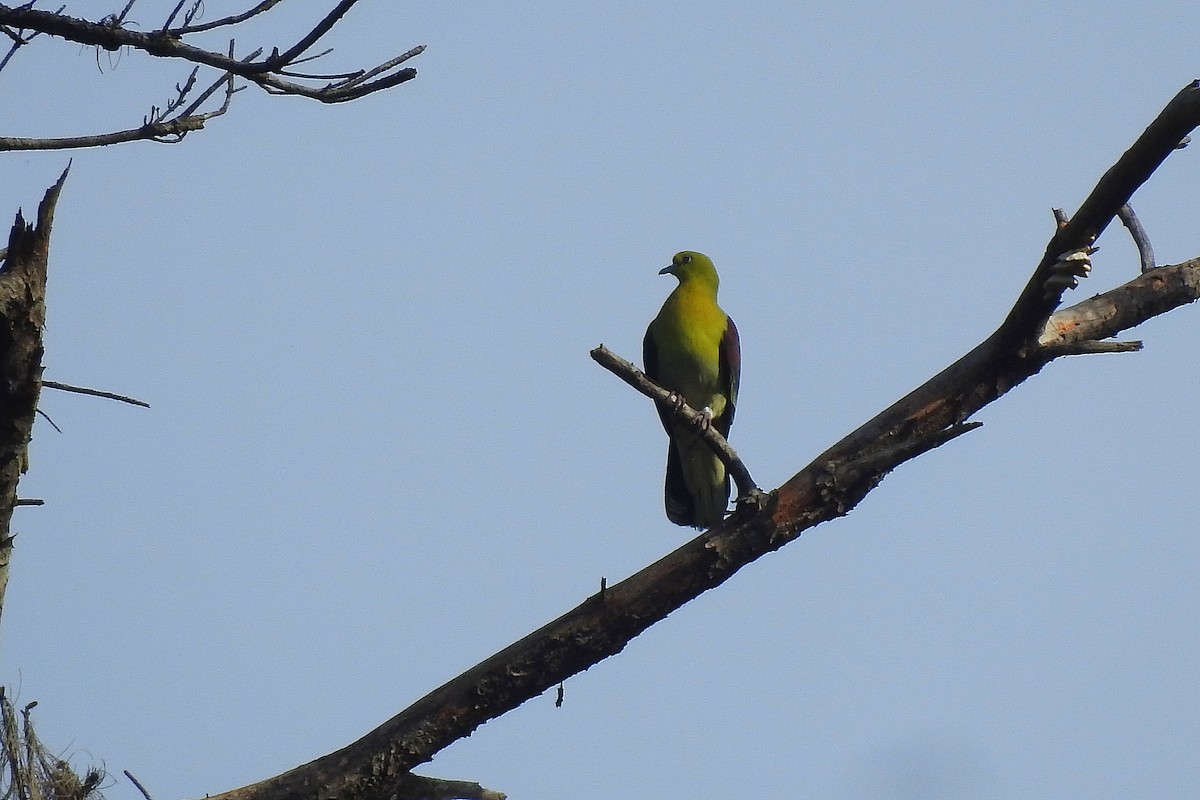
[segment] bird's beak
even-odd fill
[[[676,265],[672,264],[660,270],[658,274],[661,275],[671,274],[675,274]]]

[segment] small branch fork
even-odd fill
[[[422,44],[373,67],[345,72],[318,73],[296,72],[293,67],[328,55],[331,50],[305,56],[359,0],[342,0],[300,40],[283,52],[274,47],[266,58],[261,47],[240,58],[236,56],[233,38],[225,51],[206,50],[187,43],[185,37],[208,31],[232,27],[272,10],[281,0],[261,2],[245,12],[202,24],[195,23],[203,7],[203,0],[179,0],[163,26],[148,33],[132,29],[126,19],[134,3],[130,0],[120,14],[112,14],[95,23],[60,13],[34,9],[31,2],[16,7],[0,4],[0,31],[12,44],[0,62],[1,71],[18,50],[42,33],[110,51],[133,48],[158,57],[179,59],[197,64],[186,81],[176,85],[174,97],[163,107],[153,106],[140,127],[92,136],[53,138],[0,137],[0,151],[70,149],[144,140],[174,144],[228,110],[234,94],[244,88],[235,86],[235,78],[241,78],[271,94],[302,96],[326,103],[349,102],[409,81],[416,76],[416,69],[400,66],[425,50]],[[194,95],[201,66],[221,70],[221,76]],[[202,113],[199,108],[220,91],[221,104]]]
[[[1002,326],[969,353],[841,440],[769,495],[759,510],[741,510],[639,572],[586,598],[580,605],[444,684],[354,743],[273,778],[209,798],[213,800],[310,800],[315,796],[336,796],[344,800],[384,800],[395,797],[409,771],[481,725],[620,651],[637,635],[692,599],[724,582],[745,565],[799,537],[806,529],[849,512],[890,469],[975,427],[967,418],[1037,372],[1055,358],[1077,352],[1130,349],[1133,345],[1104,342],[1119,332],[1200,298],[1200,259],[1156,268],[1117,288],[1055,313],[1067,284],[1057,279],[1064,267],[1081,264],[1061,257],[1088,248],[1131,196],[1200,121],[1200,83],[1186,86],[1101,180],[1073,218],[1055,232],[1040,263]],[[617,372],[628,381],[636,369]]]

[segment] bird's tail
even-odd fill
[[[728,503],[729,489],[729,478],[723,463],[699,437],[678,431],[670,440],[664,491],[666,515],[676,525],[710,528],[724,518]]]

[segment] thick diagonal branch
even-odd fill
[[[1102,232],[1119,210],[1200,121],[1200,82],[1192,82],[1177,94],[1139,138],[1104,175],[1069,223],[1055,231],[1034,273],[1000,327],[991,336],[953,364],[840,441],[822,456],[829,459],[855,458],[862,451],[898,436],[919,435],[939,430],[964,419],[1043,367],[1047,354],[1039,350],[1037,341],[1058,298],[1046,299],[1044,288],[1060,254],[1086,245]]]
[[[393,795],[406,772],[485,723],[622,649],[631,639],[701,593],[719,585],[748,563],[798,537],[811,526],[848,513],[886,472],[943,440],[968,428],[959,424],[1064,353],[1055,344],[1103,339],[1198,297],[1197,262],[1160,268],[1110,292],[1049,316],[1042,299],[1053,260],[1041,262],[1000,330],[954,364],[829,449],[773,493],[760,511],[743,510],[627,579],[585,600],[582,604],[443,685],[356,742],[340,750],[266,781],[216,796],[212,800],[300,800],[336,796],[345,800],[382,800]],[[1200,120],[1199,88],[1193,83],[1166,108],[1169,126],[1157,121],[1104,177],[1069,226],[1055,235],[1046,253],[1061,253],[1099,233],[1129,196]]]

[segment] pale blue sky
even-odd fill
[[[229,115],[175,147],[145,143],[78,153],[59,207],[52,250],[46,377],[129,393],[153,403],[150,412],[48,391],[41,405],[64,432],[38,421],[23,493],[48,504],[16,512],[17,549],[0,638],[0,680],[34,701],[47,744],[139,775],[158,800],[203,796],[266,777],[348,743],[452,676],[686,540],[660,507],[665,440],[651,405],[587,358],[596,343],[637,359],[643,330],[674,282],[655,273],[681,248],[708,252],[723,275],[722,302],[741,328],[745,375],[732,440],[761,484],[774,488],[831,443],[977,343],[998,324],[1046,245],[1055,205],[1071,210],[1172,95],[1200,73],[1195,47],[1200,11],[1181,3],[953,4],[711,4],[396,3],[366,0],[331,35],[330,69],[366,65],[425,42],[416,82],[341,108],[242,91]],[[1195,512],[1197,311],[1184,308],[1138,329],[1145,353],[1061,361],[980,414],[984,428],[899,470],[847,518],[818,528],[652,628],[622,653],[567,682],[565,706],[541,696],[440,754],[425,773],[479,781],[523,800],[692,797],[934,798],[1193,797],[1200,793],[1200,597]],[[0,76],[0,135],[70,135],[133,126],[188,70],[128,53],[118,59],[47,39],[21,53]],[[1164,263],[1200,254],[1197,150],[1177,153],[1134,201]],[[69,155],[5,153],[0,213],[33,208]],[[1122,228],[1111,227],[1078,299],[1129,279],[1138,265]],[[279,10],[239,47],[286,44],[330,3],[305,0]],[[148,29],[174,2],[141,0],[132,16]],[[79,1],[69,11],[98,18],[114,7]],[[208,19],[242,6],[207,0]],[[123,778],[109,800],[136,797]]]

